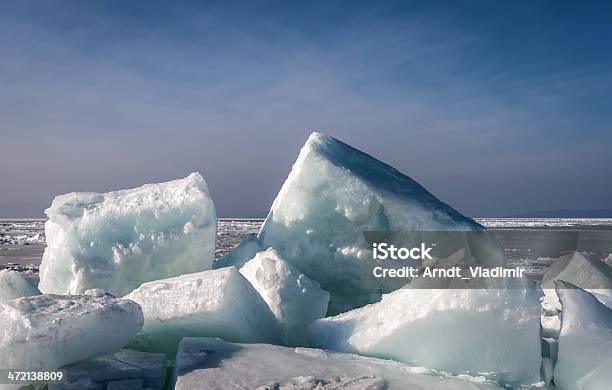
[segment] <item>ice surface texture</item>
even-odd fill
[[[126,297],[140,304],[144,313],[145,322],[142,330],[129,345],[136,349],[157,352],[164,352],[171,356],[175,355],[180,338],[187,336],[216,336],[230,341],[247,342],[279,342],[278,329],[273,313],[255,289],[240,273],[235,267],[227,267],[222,269],[184,275],[177,277],[145,283]]]
[[[329,136],[313,133],[303,147],[289,175],[276,198],[258,236],[262,248],[274,247],[285,261],[296,266],[310,278],[318,281],[323,289],[331,293],[330,312],[336,313],[377,301],[381,292],[388,292],[398,288],[407,281],[398,281],[388,286],[389,280],[375,279],[371,277],[373,265],[371,247],[364,237],[364,231],[484,230],[482,226],[440,201],[415,181],[388,165]],[[497,242],[473,242],[467,246],[476,252],[487,252],[487,260],[490,264],[503,265],[505,260]],[[228,256],[238,263],[237,256]]]
[[[56,368],[101,354],[119,351],[143,325],[143,313],[136,303],[126,299],[116,299],[100,290],[89,290],[85,295],[73,296],[61,296],[48,294],[21,298],[10,301],[0,301],[0,347],[0,368],[18,369],[35,368]]]
[[[554,284],[555,280],[560,280],[571,283],[594,294],[601,302],[608,305],[612,300],[612,269],[608,264],[585,252],[571,252],[555,260],[544,275],[541,286],[546,296],[544,300],[545,304],[559,310],[561,309],[557,296]]]
[[[148,184],[138,188],[101,194],[93,193],[71,193],[56,197],[46,213],[49,218],[45,227],[47,245],[40,268],[40,290],[46,293],[67,294],[80,293],[91,288],[100,288],[116,296],[123,296],[144,282],[210,269],[214,258],[217,220],[214,206],[205,181],[199,173],[193,173],[186,178],[159,184]]]
[[[107,389],[120,384],[131,386],[126,389],[134,390],[145,388],[152,390],[159,390],[163,385],[166,367],[166,359],[164,354],[154,353],[147,353],[128,349],[124,349],[119,352],[98,357],[62,367],[66,375],[65,383],[49,385],[49,390],[62,390],[71,389],[80,390],[84,388],[101,389]]]
[[[554,373],[554,382],[560,390],[608,390],[612,384],[612,310],[601,303],[591,294],[569,283],[556,281],[557,293],[562,305],[561,324],[561,331],[559,336],[558,357]]]
[[[492,290],[451,290],[401,289],[383,296],[382,301],[337,316],[317,320],[309,326],[308,333],[313,346],[339,351],[395,360],[457,374],[481,375],[504,384],[530,384],[538,381],[541,358],[540,323],[540,307],[538,297],[534,290],[518,289]]]
[[[303,345],[306,341],[303,331],[308,324],[314,320],[325,316],[329,300],[329,293],[321,289],[318,283],[311,280],[296,268],[282,259],[274,249],[270,249],[258,253],[240,269],[240,273],[249,281],[262,297],[276,317],[282,329],[283,339],[286,345]]]
[[[20,272],[9,270],[0,270],[0,300],[9,300],[36,295],[40,295],[40,291],[26,280]]]
[[[411,367],[400,363],[335,352],[306,348],[291,348],[259,344],[232,344],[218,339],[206,338],[186,338],[181,341],[176,362],[176,390],[198,389],[215,390],[255,389],[261,387],[272,389],[292,388],[288,384],[297,382],[301,386],[293,388],[305,390],[326,389],[368,390],[376,389],[421,390],[502,389],[494,384],[449,377],[425,368]],[[336,385],[326,387],[324,383]]]

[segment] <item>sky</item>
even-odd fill
[[[517,1],[513,2],[452,1],[446,2],[272,1],[250,2],[58,1],[7,1],[0,2],[0,217],[39,217],[56,195],[74,191],[102,192],[183,177],[199,170],[208,182],[220,217],[243,217],[265,215],[310,131],[329,134],[396,167],[461,212],[471,216],[505,216],[539,209],[612,209],[612,4],[604,2]]]

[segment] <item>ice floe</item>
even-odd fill
[[[263,342],[280,343],[279,332],[275,317],[266,303],[255,289],[234,266],[216,270],[205,271],[146,283],[126,296],[141,305],[145,319],[143,329],[131,342],[130,346],[138,350],[162,352],[174,357],[180,338],[187,336],[213,336],[236,342]]]
[[[40,268],[40,290],[46,293],[67,294],[80,293],[91,288],[99,288],[118,296],[124,295],[144,282],[194,272],[210,269],[214,258],[217,220],[214,206],[205,181],[199,173],[193,173],[186,178],[158,184],[150,184],[134,189],[116,191],[103,194],[93,193],[70,193],[56,197],[46,213],[49,218],[45,227],[47,245]]]

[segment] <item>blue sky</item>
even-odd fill
[[[226,2],[52,1],[46,2],[2,1],[0,9],[0,217],[39,216],[55,195],[72,191],[105,191],[182,177],[197,169],[208,179],[220,216],[250,216],[266,212],[310,131],[316,130],[332,135],[383,160],[417,180],[444,201],[471,216],[509,215],[531,210],[612,208],[612,7],[604,2],[581,4],[548,1],[488,2],[466,1],[440,2]]]

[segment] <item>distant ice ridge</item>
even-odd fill
[[[323,318],[312,323],[308,329],[309,338],[313,346],[339,351],[400,361],[411,365],[427,367],[460,375],[483,376],[505,385],[524,385],[538,382],[541,358],[540,333],[540,307],[537,293],[532,289],[410,289],[404,288],[383,296],[382,301],[333,317]]]
[[[562,322],[558,348],[558,359],[554,373],[554,381],[559,390],[609,390],[612,383],[612,310],[600,302],[591,294],[569,283],[556,280],[557,292],[562,305]]]
[[[141,329],[143,322],[143,315],[139,305],[127,299],[116,299],[100,290],[89,290],[83,295],[62,296],[47,294],[28,297],[7,301],[0,301],[0,367],[11,369],[53,369],[101,354],[115,352],[122,348],[135,333]]]
[[[37,288],[28,282],[20,272],[9,270],[0,270],[0,300],[9,300],[41,294]]]
[[[215,266],[240,265],[264,248],[273,247],[283,258],[309,277],[319,282],[322,288],[331,294],[329,313],[333,314],[380,300],[381,293],[390,292],[402,286],[406,281],[372,278],[373,264],[371,246],[364,237],[365,231],[484,231],[482,226],[440,201],[419,184],[390,166],[329,136],[313,132],[303,147],[289,175],[276,198],[257,238],[258,243],[250,241],[228,255]],[[482,265],[505,265],[505,257],[498,243],[483,236],[480,240],[466,235],[465,248],[479,258],[475,261]]]
[[[199,173],[193,173],[186,178],[158,184],[147,184],[139,188],[110,192],[105,194],[89,193],[71,193],[56,197],[46,213],[49,218],[45,227],[47,245],[40,268],[40,290],[46,293],[71,294],[80,293],[91,288],[100,288],[116,296],[123,296],[144,282],[210,269],[214,258],[217,221],[215,209],[206,183]]]
[[[314,320],[325,316],[329,300],[329,293],[321,289],[317,282],[311,280],[296,268],[279,257],[278,253],[274,249],[270,248],[265,251],[259,252],[240,269],[240,273],[248,280],[259,293],[275,315],[280,326],[284,341],[286,345],[303,345],[307,342],[303,331],[307,325]]]
[[[144,313],[144,325],[142,330],[130,343],[131,347],[140,350],[165,353],[172,357],[176,354],[177,345],[183,336],[208,336],[221,337],[227,341],[280,343],[278,327],[274,315],[259,294],[234,266],[217,270],[205,271],[146,283],[126,296],[140,305]]]
[[[502,390],[500,386],[486,382],[482,379],[465,376],[461,378],[454,377],[425,368],[413,367],[396,362],[309,348],[291,348],[260,344],[234,344],[211,338],[184,338],[180,344],[175,367],[175,390],[225,390],[229,388],[236,390],[268,390],[272,389],[285,390],[408,390]]]

